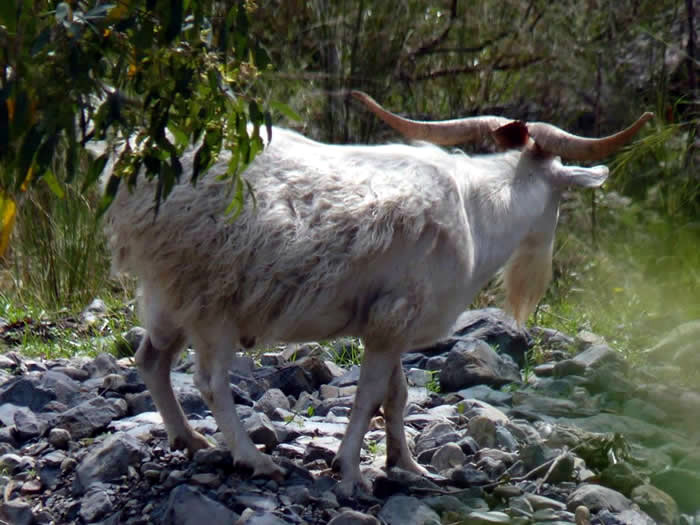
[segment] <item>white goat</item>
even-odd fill
[[[596,140],[577,138],[547,124],[525,124],[494,116],[429,123],[410,121],[387,112],[366,95],[354,92],[371,110],[408,137],[445,145],[491,135],[503,146],[518,149],[500,154],[472,157],[427,145],[344,146],[320,144],[291,131],[274,128],[271,142],[243,173],[255,192],[256,206],[250,200],[233,222],[222,213],[230,201],[229,183],[217,180],[217,175],[225,172],[229,156],[225,154],[194,187],[185,179],[192,168],[192,150],[182,160],[185,175],[154,217],[153,182],[145,182],[133,193],[122,187],[105,216],[116,269],[137,275],[142,291],[142,312],[147,332],[135,359],[164,421],[172,448],[194,451],[211,445],[190,427],[172,390],[169,371],[174,358],[186,343],[193,343],[197,358],[196,382],[221,429],[236,463],[251,468],[254,475],[282,477],[282,469],[255,448],[236,414],[227,375],[234,350],[257,343],[325,339],[346,334],[361,336],[366,344],[361,375],[349,425],[335,460],[342,474],[340,490],[349,493],[364,485],[359,467],[361,445],[371,417],[382,404],[386,421],[388,465],[426,473],[412,458],[404,435],[403,416],[407,390],[399,356],[409,349],[427,346],[443,337],[483,284],[510,259],[505,274],[508,305],[518,322],[524,320],[541,296],[550,277],[552,246],[561,190],[568,186],[599,187],[609,174],[605,166],[588,168],[563,166],[554,154],[581,160],[605,157],[631,139],[650,115],[646,114],[630,128],[611,137]]]

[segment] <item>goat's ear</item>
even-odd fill
[[[501,126],[492,132],[492,135],[497,144],[504,149],[521,149],[528,144],[529,138],[528,130],[526,124],[521,121],[514,121],[502,126]]]
[[[606,166],[599,165],[590,168],[577,166],[561,166],[560,169],[556,170],[554,176],[554,180],[558,185],[567,186],[576,186],[588,188],[600,187],[608,177],[609,171]]]

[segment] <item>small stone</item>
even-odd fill
[[[471,525],[507,525],[511,523],[511,517],[503,512],[493,511],[486,512],[476,511],[477,512],[472,512],[467,515],[464,523]]]
[[[214,448],[207,448],[198,450],[193,457],[195,464],[208,468],[222,467],[226,468],[232,466],[232,458],[230,452],[226,449],[218,447]]]
[[[455,468],[451,473],[450,476],[451,481],[461,488],[465,488],[474,486],[478,486],[486,484],[490,481],[489,476],[485,473],[477,469],[471,465],[463,465],[465,466]]]
[[[631,499],[645,512],[660,524],[665,525],[671,525],[677,523],[679,519],[679,510],[675,501],[668,494],[657,488],[651,485],[645,484],[638,486],[631,491]]]
[[[42,435],[47,430],[47,423],[38,419],[34,413],[28,409],[21,409],[15,412],[14,416],[15,436],[20,442],[24,442]]]
[[[468,430],[469,434],[477,443],[482,448],[494,448],[496,445],[496,425],[494,421],[484,416],[476,416],[471,419],[468,424]]]
[[[632,502],[619,492],[602,486],[591,484],[584,484],[580,486],[568,496],[567,507],[570,511],[574,511],[578,506],[583,505],[587,507],[594,513],[603,510],[608,510],[612,512],[621,512],[631,507]]]
[[[290,410],[290,404],[285,394],[280,389],[272,388],[265,392],[261,398],[257,400],[254,406],[256,410],[261,411],[269,417],[272,418],[277,408],[281,408],[285,410]]]
[[[71,435],[69,431],[61,428],[52,428],[49,432],[48,438],[49,442],[54,448],[64,450],[68,449],[69,444],[71,439]]]
[[[41,493],[43,489],[41,482],[38,480],[30,480],[23,483],[19,491],[24,495],[35,495]]]
[[[379,517],[389,525],[441,525],[441,520],[437,513],[421,502],[418,498],[402,495],[394,495],[387,500],[379,513]]]
[[[466,456],[458,444],[454,443],[448,443],[437,449],[433,455],[431,461],[432,466],[439,471],[442,471],[463,465],[466,459]]]
[[[575,510],[575,525],[590,525],[590,511],[585,505],[579,505]]]
[[[194,484],[210,488],[218,488],[222,483],[221,478],[217,475],[213,473],[199,473],[194,475],[189,479]]]
[[[280,440],[274,426],[268,417],[264,414],[253,412],[250,417],[244,419],[244,426],[254,443],[264,445],[268,451],[272,450],[279,444]]]
[[[330,525],[380,525],[379,519],[371,515],[352,510],[348,510],[337,515],[327,523]]]
[[[239,518],[237,514],[220,503],[206,496],[194,488],[187,485],[178,485],[170,494],[163,522],[173,525],[199,525],[203,523],[220,524],[236,523]]]

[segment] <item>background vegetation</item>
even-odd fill
[[[242,153],[230,170],[233,178],[260,147],[254,133],[250,138],[240,124],[251,119],[262,129],[272,120],[329,142],[380,142],[399,139],[346,97],[349,89],[365,89],[389,108],[415,118],[443,118],[492,113],[516,118],[550,121],[579,134],[598,135],[618,129],[649,109],[658,115],[636,144],[607,162],[614,169],[605,189],[566,195],[555,254],[555,280],[532,322],[575,332],[583,327],[598,332],[631,356],[681,321],[700,318],[700,204],[697,24],[693,0],[549,1],[542,0],[468,1],[262,0],[226,4],[196,0],[173,2],[127,0],[111,3],[4,2],[0,32],[4,76],[0,80],[0,121],[5,110],[9,139],[0,138],[0,198],[19,207],[10,248],[0,261],[0,315],[8,321],[80,310],[95,296],[110,298],[115,312],[131,292],[108,278],[108,264],[95,216],[107,202],[91,184],[102,164],[80,154],[85,131],[75,120],[76,113],[97,121],[97,135],[140,132],[146,148],[124,155],[119,172],[128,182],[141,164],[162,181],[162,197],[179,173],[176,156],[190,137],[205,137],[202,169],[224,143]],[[478,305],[499,303],[498,289],[491,285],[477,300]],[[27,139],[34,124],[44,121],[64,124],[44,126],[40,138]],[[182,139],[173,147],[163,144],[165,126]],[[20,130],[19,96],[25,92],[27,110]],[[488,145],[464,146],[470,151],[487,151]]]

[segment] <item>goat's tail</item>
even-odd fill
[[[534,233],[527,236],[507,263],[503,275],[503,283],[505,290],[505,308],[513,317],[519,325],[523,325],[529,316],[535,309],[539,301],[544,294],[552,276],[552,262],[553,240],[550,236]]]

